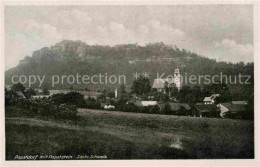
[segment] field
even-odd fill
[[[254,123],[250,121],[208,118],[183,117],[163,115],[132,113],[83,109],[78,109],[78,119],[75,121],[62,121],[46,120],[34,118],[14,117],[6,117],[6,160],[14,160],[16,155],[56,155],[54,156],[65,155],[70,156],[74,159],[99,159],[103,158],[112,159],[191,159],[198,158],[202,159],[209,158],[228,158],[232,159],[237,158],[254,158]],[[50,157],[46,157],[42,159],[53,159]]]

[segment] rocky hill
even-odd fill
[[[175,68],[180,68],[181,73],[186,76],[195,75],[210,75],[210,76],[223,74],[234,76],[240,74],[254,76],[254,64],[252,63],[244,64],[243,62],[237,63],[218,62],[215,60],[204,57],[201,56],[184,49],[180,50],[177,46],[171,46],[160,43],[147,44],[146,46],[140,46],[136,44],[131,44],[111,46],[89,45],[80,41],[73,41],[65,40],[52,46],[43,48],[34,52],[31,57],[25,57],[18,66],[5,72],[6,84],[11,84],[11,76],[15,74],[20,75],[45,75],[46,79],[43,85],[51,89],[62,89],[72,86],[68,83],[58,84],[53,88],[51,86],[51,76],[56,75],[76,75],[76,74],[92,76],[100,73],[107,76],[116,75],[126,75],[126,85],[129,89],[132,83],[134,73],[149,73],[149,77],[152,85],[153,80],[157,75],[157,73],[161,74],[165,73],[164,76],[173,75]],[[81,89],[86,87],[97,90],[97,89],[112,88],[119,87],[119,83],[113,84],[73,84],[73,88]],[[249,86],[252,93],[252,85],[250,86],[232,85],[231,88],[241,90],[241,86],[245,92],[249,92]],[[253,76],[250,80],[253,84]]]

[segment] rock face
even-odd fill
[[[144,47],[136,45],[131,44],[125,45],[108,46],[94,45],[91,46],[81,41],[75,41],[65,40],[50,47],[45,47],[39,50],[33,52],[32,57],[26,57],[20,61],[20,65],[22,65],[34,62],[38,63],[55,61],[59,62],[64,61],[78,61],[103,60],[125,60],[132,64],[148,62],[149,63],[158,63],[163,64],[166,62],[177,63],[182,66],[185,65],[185,62],[189,62],[195,58],[199,57],[197,54],[189,52],[185,50],[180,51],[178,48],[173,48],[162,43],[150,44]]]

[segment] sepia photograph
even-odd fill
[[[152,5],[148,3],[140,5],[113,4],[109,5],[102,4],[94,5],[79,4],[75,5],[56,4],[38,5],[3,5],[2,17],[4,50],[3,81],[4,126],[4,158],[7,162],[79,160],[83,161],[96,160],[208,160],[255,159],[255,143],[254,70],[254,3],[242,4],[164,4]]]

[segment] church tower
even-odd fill
[[[178,67],[176,70],[175,68],[174,77],[174,81],[176,86],[179,91],[181,87],[181,80],[180,71]]]

